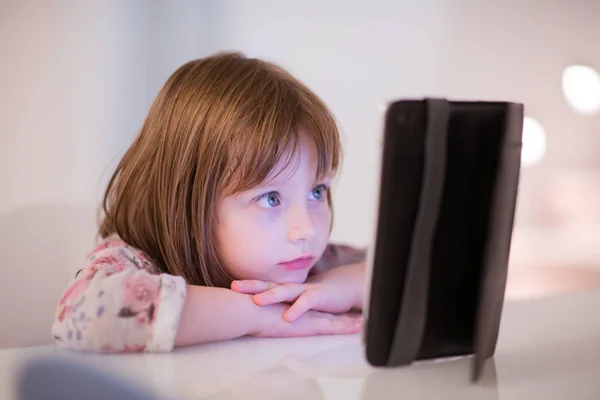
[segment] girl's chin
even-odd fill
[[[299,271],[287,271],[271,281],[278,284],[284,284],[289,283],[300,284],[305,283],[308,277],[309,273],[309,269]]]

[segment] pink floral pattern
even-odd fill
[[[153,306],[159,294],[160,288],[160,283],[147,274],[136,273],[127,277],[124,287],[125,289],[125,295],[123,301],[123,306],[122,310],[128,310],[128,313],[137,314]]]
[[[57,312],[57,318],[61,323],[65,318],[69,318],[72,312],[74,307],[77,303],[76,300],[80,299],[82,294],[86,290],[90,280],[85,277],[75,282],[69,289],[68,289],[60,300]]]
[[[174,339],[185,297],[186,284],[183,278],[160,273],[149,257],[142,252],[130,246],[115,236],[111,236],[99,244],[86,258],[86,265],[78,273],[59,301],[52,329],[55,344],[60,347],[74,350],[94,352],[121,352],[170,351],[173,347]]]

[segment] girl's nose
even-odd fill
[[[287,236],[288,241],[294,243],[300,241],[311,241],[315,238],[316,232],[315,226],[307,210],[303,209],[301,210],[297,210],[291,218],[291,222],[288,229]]]

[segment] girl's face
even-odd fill
[[[281,171],[282,165],[276,166],[273,176],[269,177],[264,184],[225,198],[219,204],[216,236],[220,254],[227,272],[235,279],[254,279],[279,283],[304,283],[310,270],[320,258],[324,251],[328,242],[331,222],[331,214],[327,199],[330,179],[314,184],[317,166],[317,153],[314,143],[305,137],[301,142],[299,152],[286,168]]]

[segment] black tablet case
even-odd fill
[[[370,256],[371,278],[365,332],[366,358],[373,366],[403,366],[415,361],[459,356],[474,355],[471,380],[478,381],[486,360],[493,356],[496,347],[503,304],[519,177],[522,140],[523,105],[509,102],[469,102],[427,98],[423,100],[398,101],[389,105],[385,117],[378,211],[374,247]]]

